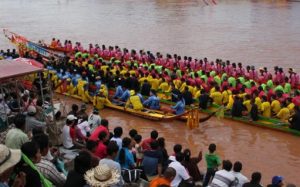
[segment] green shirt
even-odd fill
[[[25,143],[29,141],[29,139],[27,135],[21,130],[17,128],[14,128],[9,130],[6,136],[5,143],[5,144],[8,148],[15,149],[21,149],[21,146]]]
[[[221,163],[220,157],[218,155],[214,154],[206,153],[205,155],[205,159],[207,164],[207,168],[214,169],[212,168],[217,168]]]
[[[272,80],[268,80],[267,82],[267,86],[272,89],[273,87],[273,81]]]
[[[229,84],[233,86],[235,89],[236,85],[236,79],[233,77],[229,77],[228,80]]]
[[[290,93],[291,91],[291,84],[289,83],[285,83],[284,88],[284,92],[286,93]]]

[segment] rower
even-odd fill
[[[146,99],[143,103],[144,106],[148,108],[156,110],[160,109],[160,107],[159,98],[158,98],[155,90],[151,90],[150,95],[150,96],[147,100]]]
[[[261,108],[262,116],[267,117],[271,117],[271,107],[270,102],[267,101],[267,97],[266,96],[262,96],[263,103],[262,101]]]
[[[173,112],[177,115],[183,114],[185,111],[185,101],[182,96],[181,94],[177,96],[179,97],[178,98],[175,106],[171,106],[171,109],[173,109]]]
[[[94,96],[93,103],[94,107],[99,110],[103,109],[105,105],[110,105],[111,103],[108,99],[104,94],[104,90],[102,88],[96,96]]]
[[[118,85],[120,86],[117,86],[115,94],[113,97],[114,99],[121,98],[125,90],[125,89],[122,85]]]
[[[120,98],[121,101],[126,102],[130,96],[130,93],[127,87],[126,86],[122,86],[125,88],[123,89],[124,91],[121,97]]]
[[[130,96],[125,105],[125,108],[129,108],[130,105],[132,105],[133,109],[136,110],[141,111],[143,109],[143,105],[141,101],[140,96],[136,94],[137,93],[133,90],[130,91]]]

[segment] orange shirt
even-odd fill
[[[160,185],[165,185],[170,186],[170,184],[171,182],[162,177],[156,177],[158,178],[154,178],[150,183],[150,186],[148,187],[158,187]]]

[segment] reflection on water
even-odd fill
[[[7,0],[1,0],[0,13],[0,27],[5,27],[22,34],[33,40],[43,39],[49,41],[53,36],[63,39],[67,38],[76,41],[82,41],[86,46],[90,42],[111,45],[118,45],[123,47],[175,53],[188,56],[230,59],[235,62],[242,62],[255,65],[272,67],[276,65],[282,65],[286,68],[293,67],[299,70],[300,30],[300,3],[281,0],[271,0],[257,1],[241,0],[237,1],[231,0],[220,0],[217,5],[206,6],[202,0],[109,0],[89,0],[85,1],[75,0],[60,0],[56,1],[48,0],[41,1],[37,0],[30,0],[26,1],[18,0],[13,1]],[[7,42],[2,35],[0,41],[0,48],[9,47]]]

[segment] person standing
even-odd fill
[[[212,178],[214,177],[215,173],[218,169],[218,165],[219,167],[221,163],[220,157],[216,154],[215,153],[216,149],[216,145],[214,144],[210,144],[208,149],[209,151],[210,152],[205,154],[205,158],[207,165],[207,170],[203,183],[203,187],[206,187],[211,179]]]

